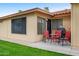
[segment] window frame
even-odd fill
[[[27,20],[26,17],[18,17],[18,18],[13,18],[13,19],[11,19],[11,32],[12,34],[27,34],[27,30],[26,29],[27,29]],[[19,26],[18,24],[20,23],[20,21],[23,21],[21,22],[20,27],[21,29],[19,30],[19,32],[18,32],[15,29],[16,24]],[[22,28],[24,28],[24,30],[22,30]],[[15,25],[13,24],[14,21]],[[24,20],[23,18],[25,18]],[[23,31],[22,33],[21,31]],[[16,20],[18,20],[16,21]],[[18,23],[18,24],[17,23]],[[14,30],[13,30],[14,29]]]
[[[51,30],[53,30],[53,29],[58,29],[59,27],[56,25],[57,27],[54,28],[52,27],[53,25],[52,25],[53,22],[54,21],[56,20],[57,22],[60,20],[61,21],[61,24],[60,25],[62,25],[63,26],[63,19],[52,19],[52,21],[51,21]],[[59,24],[57,23],[57,24]],[[55,26],[55,25],[54,26]]]
[[[42,18],[42,17],[37,17],[37,33],[39,35],[43,34],[45,28],[46,29],[46,21],[45,18]],[[41,32],[39,32],[39,21],[41,21],[40,25],[41,24]],[[42,26],[42,25],[44,25]],[[44,27],[43,27],[44,26]]]

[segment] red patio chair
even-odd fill
[[[49,37],[49,31],[47,30],[43,32],[43,41],[47,42],[46,41],[46,39],[50,38]]]
[[[65,38],[60,38],[62,43],[62,47],[64,44],[64,42],[68,42],[66,41],[71,42],[71,32],[70,31],[66,31],[65,36]]]
[[[71,32],[70,31],[66,31],[65,38],[67,41],[71,42]]]
[[[54,42],[58,41],[58,40],[61,36],[61,31],[60,30],[56,30],[54,35],[51,36],[52,41]]]

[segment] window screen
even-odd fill
[[[46,20],[44,18],[38,17],[37,24],[37,30],[38,34],[42,34],[46,28]]]
[[[61,19],[55,19],[51,21],[51,25],[52,29],[56,29],[59,28],[60,25],[63,25],[63,20]]]
[[[12,24],[12,33],[22,34],[26,34],[26,17],[24,17],[20,18],[12,19],[11,26]]]

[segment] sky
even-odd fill
[[[43,8],[48,7],[50,12],[52,12],[66,9],[70,9],[71,8],[70,4],[66,3],[0,3],[0,17],[11,14],[16,13],[19,11],[17,10],[22,10],[22,11],[34,8],[39,7],[37,8],[45,9]]]

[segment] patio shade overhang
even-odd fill
[[[53,19],[60,19],[67,16],[71,16],[71,10],[70,9],[66,9],[66,10],[59,11],[51,13],[53,15]]]

